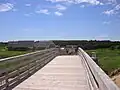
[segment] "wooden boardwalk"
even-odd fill
[[[89,90],[89,86],[87,80],[87,75],[81,61],[81,57],[76,55],[71,56],[67,56],[68,55],[64,56],[59,56],[55,58],[45,66],[30,77],[14,88],[13,90]]]

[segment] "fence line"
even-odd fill
[[[21,82],[33,74],[38,70],[48,63],[49,62],[55,57],[58,55],[58,49],[55,48],[51,49],[43,50],[27,54],[13,57],[5,59],[0,60],[0,64],[2,62],[6,63],[11,62],[13,62],[17,60],[18,61],[27,60],[27,62],[23,63],[23,62],[18,65],[18,66],[11,70],[10,69],[6,69],[8,70],[3,73],[5,74],[1,74],[0,77],[0,90],[10,90],[20,83]]]

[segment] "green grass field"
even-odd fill
[[[87,53],[96,52],[99,62],[101,68],[106,72],[107,72],[108,75],[113,71],[116,69],[120,68],[120,50],[116,50],[104,49],[97,49],[95,50],[86,50]]]
[[[14,56],[25,54],[31,52],[29,51],[8,51],[7,47],[3,45],[0,45],[0,59],[1,59]],[[7,63],[9,62],[0,62],[0,70],[3,69],[1,70],[6,69],[15,69],[13,68],[18,67],[16,66],[22,62],[26,63],[25,62],[27,61],[22,60],[24,61],[19,61],[11,62]]]
[[[7,58],[8,57],[15,56],[23,54],[28,53],[28,51],[8,51],[7,47],[3,45],[0,45],[0,58]]]
[[[13,56],[15,56],[27,53],[29,52],[21,51],[0,51],[0,58],[5,58]]]

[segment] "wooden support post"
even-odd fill
[[[28,73],[28,78],[30,75],[30,63],[28,63],[27,67]]]
[[[20,68],[18,68],[17,71],[17,81],[20,82]]]
[[[9,90],[9,82],[8,71],[7,71],[5,75],[6,89],[4,90]]]

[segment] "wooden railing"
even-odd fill
[[[89,85],[90,86],[90,90],[120,90],[116,85],[109,77],[110,76],[107,76],[103,70],[98,66],[86,52],[80,48],[79,47],[78,53],[82,58],[83,66],[84,64],[87,73]]]
[[[12,67],[15,67],[13,68],[6,68],[4,72],[0,73],[0,90],[10,90],[20,83],[27,78],[33,74],[38,70],[48,63],[49,62],[55,57],[58,55],[58,49],[54,48],[55,49],[50,49],[38,51],[31,53],[30,53],[23,55],[12,57],[4,59],[0,59],[0,63],[8,64],[9,62],[10,64],[14,63],[13,65]],[[13,62],[20,62],[18,63],[17,64],[18,65],[15,65],[14,64],[16,63]]]

